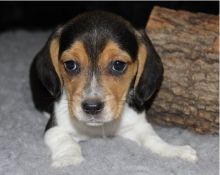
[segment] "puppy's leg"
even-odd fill
[[[197,161],[197,158],[196,151],[189,146],[187,145],[183,146],[179,146],[171,145],[162,140],[155,132],[150,124],[146,121],[144,113],[140,114],[138,114],[134,111],[130,111],[128,116],[123,116],[128,118],[124,119],[126,120],[122,120],[122,127],[121,127],[119,135],[125,138],[132,140],[136,142],[140,145],[144,146],[144,147],[149,149],[153,152],[165,157],[178,157],[188,161],[195,162]]]
[[[55,167],[62,167],[70,165],[76,165],[80,163],[84,160],[82,156],[80,145],[75,141],[73,139],[70,134],[60,127],[56,126],[55,126],[46,131],[44,138],[44,140],[46,144],[50,149],[52,154],[52,166]]]
[[[195,162],[197,161],[197,158],[196,151],[193,149],[188,145],[183,146],[179,146],[171,145],[167,143],[158,136],[155,132],[150,124],[146,121],[146,123],[141,127],[143,127],[143,131],[140,131],[140,138],[139,138],[144,147],[145,147],[158,154],[162,156],[169,157],[178,157],[188,161]]]

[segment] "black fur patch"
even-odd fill
[[[159,88],[161,84],[163,77],[163,66],[161,60],[159,56],[155,50],[150,40],[146,34],[145,31],[141,31],[142,38],[142,42],[146,45],[147,49],[147,56],[143,72],[140,78],[137,86],[133,91],[130,98],[129,102],[130,106],[140,112],[146,109],[146,104],[147,106],[152,103],[151,102],[150,98],[153,97],[155,93]]]
[[[52,34],[45,45],[41,50],[35,57],[31,65],[30,70],[30,82],[32,97],[35,106],[39,111],[48,113],[51,115],[51,119],[49,121],[47,125],[47,127],[52,126],[50,121],[55,120],[53,119],[54,103],[55,101],[59,100],[59,99],[61,95],[61,84],[57,74],[56,73],[53,65],[52,64],[50,53],[49,51],[50,45],[51,40],[55,37],[57,37],[55,33],[52,33]],[[54,121],[53,124],[55,123]]]
[[[89,12],[81,15],[75,18],[71,21],[67,23],[62,31],[60,39],[60,47],[59,56],[64,50],[68,49],[75,40],[80,40],[84,42],[87,51],[91,59],[91,60],[95,60],[98,56],[98,55],[102,50],[105,46],[105,45],[108,40],[112,40],[119,44],[122,49],[129,53],[134,61],[137,57],[138,45],[133,27],[129,23],[125,22],[122,18],[107,12],[97,11],[95,12]]]

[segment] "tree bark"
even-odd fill
[[[152,12],[146,27],[147,32],[150,38],[162,60],[164,67],[164,79],[161,88],[148,112],[149,120],[160,124],[180,126],[192,129],[200,133],[218,133],[219,121],[218,88],[219,82],[219,39],[218,16],[210,15],[202,13],[192,13],[185,11],[177,11],[159,7],[155,7]]]

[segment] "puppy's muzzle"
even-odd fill
[[[86,114],[95,115],[101,113],[104,107],[104,103],[101,100],[97,99],[88,99],[84,101],[83,101],[81,105],[83,110]]]

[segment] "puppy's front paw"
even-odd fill
[[[185,160],[195,163],[198,159],[196,151],[190,146],[188,145],[184,145],[186,146],[180,146],[177,150],[178,157],[179,157]]]
[[[52,167],[59,168],[65,167],[71,165],[78,165],[85,159],[81,156],[75,156],[67,155],[69,156],[64,156],[57,158],[54,159],[52,163]]]

